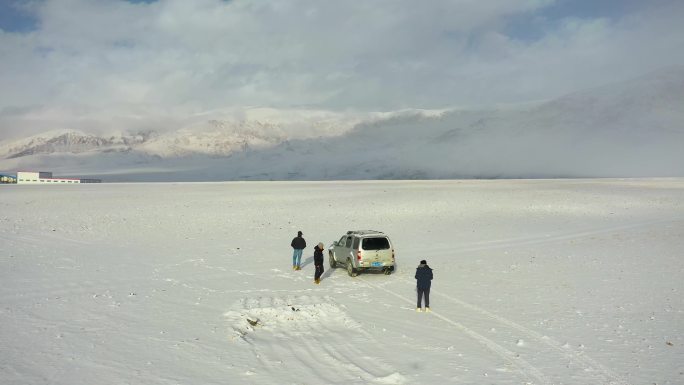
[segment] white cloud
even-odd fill
[[[684,7],[681,2],[669,2],[614,19],[567,19],[551,25],[537,41],[518,40],[504,34],[509,17],[534,16],[552,1],[509,0],[487,1],[427,1],[324,2],[312,0],[281,0],[275,1],[163,0],[150,4],[108,0],[48,0],[34,5],[40,29],[27,34],[0,33],[0,112],[0,138],[12,132],[37,130],[48,124],[73,125],[85,116],[91,129],[111,129],[116,117],[135,116],[143,126],[210,109],[250,105],[290,108],[389,110],[408,107],[437,108],[452,105],[506,103],[553,97],[598,83],[623,79],[666,65],[684,63],[684,29],[681,25]],[[16,110],[49,117],[41,125]],[[58,121],[50,111],[61,111]]]

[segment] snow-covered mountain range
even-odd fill
[[[17,140],[0,142],[0,172],[27,169],[53,171],[57,174],[100,177],[110,181],[170,181],[299,179],[304,180],[333,179],[496,178],[674,176],[684,176],[684,69],[677,66],[626,82],[608,85],[548,101],[513,107],[472,110],[455,109],[436,111],[412,110],[384,113],[341,113],[314,111],[281,111],[269,109],[251,109],[239,119],[216,112],[210,117],[174,131],[160,129],[103,135],[73,130],[58,130]]]
[[[99,134],[70,129],[55,130],[16,140],[0,142],[0,157],[10,159],[38,155],[66,153],[77,154],[88,152],[129,152],[133,151],[162,158],[175,158],[195,155],[226,156],[249,149],[268,148],[295,137],[303,138],[320,137],[343,134],[360,121],[356,118],[318,111],[281,111],[270,109],[249,108],[244,112],[239,120],[234,117],[235,110],[213,112],[208,116],[226,115],[226,119],[202,118],[178,130],[172,131],[163,129],[134,132],[125,131],[106,134]]]

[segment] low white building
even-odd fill
[[[34,172],[18,171],[17,174],[17,184],[66,184],[81,183],[81,179],[61,178],[52,178],[52,172]]]

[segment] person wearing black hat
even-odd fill
[[[314,284],[320,284],[320,278],[324,271],[323,262],[324,264],[324,259],[323,252],[325,248],[324,244],[321,241],[314,249],[314,259],[315,271]]]
[[[291,246],[293,249],[293,270],[301,270],[301,265],[300,267],[302,253],[306,246],[306,242],[302,235],[303,235],[302,231],[298,231],[298,236],[292,239]]]
[[[419,265],[416,270],[415,278],[417,281],[417,303],[416,312],[422,312],[421,304],[423,296],[425,300],[425,311],[430,313],[429,292],[430,294],[431,281],[433,277],[432,269],[428,266],[426,260],[421,260]]]

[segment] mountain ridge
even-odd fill
[[[547,101],[512,108],[468,110],[461,109],[413,110],[357,115],[345,120],[344,116],[318,112],[311,117],[300,111],[278,119],[278,111],[271,109],[247,119],[220,119],[216,114],[204,121],[172,132],[150,131],[101,136],[76,131],[56,132],[10,143],[0,142],[0,167],[37,167],[91,175],[117,175],[116,180],[150,180],[405,179],[630,176],[684,176],[684,156],[679,148],[684,144],[684,100],[684,66],[649,74],[629,81],[602,86]],[[91,166],[80,166],[86,160]]]

